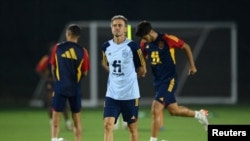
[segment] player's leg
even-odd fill
[[[82,106],[81,105],[81,93],[79,92],[76,96],[70,97],[68,97],[68,100],[69,104],[72,114],[72,118],[74,123],[74,127],[73,132],[74,130],[75,141],[81,141],[82,139],[82,131],[81,116],[81,112],[80,114]]]
[[[60,127],[60,122],[61,112],[59,112],[53,111],[52,115],[52,119],[51,130],[52,140],[55,139],[57,139],[59,137]]]
[[[189,108],[185,106],[180,106],[176,101],[174,93],[177,88],[177,83],[175,78],[172,79],[172,80],[167,83],[167,85],[162,85],[159,90],[163,92],[163,89],[167,90],[164,98],[165,100],[166,105],[169,112],[172,116],[192,117],[196,118],[202,122],[204,125],[206,130],[208,124],[207,117],[207,111],[196,111]],[[164,87],[167,86],[166,88]]]
[[[71,131],[72,129],[73,131],[73,127],[70,116],[70,112],[69,103],[67,102],[65,110],[64,109],[63,114],[65,121],[66,129]]]
[[[163,108],[164,110],[164,105],[158,101],[157,100],[153,100],[151,108],[151,137],[150,141],[156,141],[157,139],[157,135],[158,137],[159,130],[161,126],[161,115]]]
[[[52,96],[53,92],[52,83],[51,81],[46,81],[45,86],[46,84],[45,88],[46,90],[46,94],[44,100],[45,106],[47,109],[49,118],[50,126],[52,123],[52,109],[53,111],[52,106]]]
[[[113,134],[114,126],[116,122],[117,119],[118,121],[118,117],[120,113],[120,106],[119,101],[113,99],[108,97],[105,97],[105,102],[103,115],[104,119],[104,141],[113,141]]]
[[[172,103],[167,106],[168,112],[171,114],[169,115],[175,116],[190,117],[194,117],[195,115],[195,111],[184,106],[180,106],[175,102],[176,103]]]
[[[137,121],[134,122],[129,124],[128,123],[128,127],[130,134],[130,141],[138,141],[139,140],[138,133]]]
[[[168,87],[170,82],[168,83],[163,83],[160,85],[154,87],[156,95],[155,96],[154,100],[152,101],[151,110],[151,134],[150,141],[157,141],[158,134],[161,126],[162,125],[161,114],[163,114],[163,111],[166,106],[167,102],[167,100],[171,100],[168,97]]]
[[[164,116],[163,109],[160,115],[160,131],[163,131],[165,129],[164,126]]]
[[[114,127],[115,117],[104,117],[104,141],[113,141],[113,131]]]
[[[125,122],[127,123],[130,134],[130,141],[137,141],[139,140],[138,131],[137,122],[138,118],[139,106],[139,99],[132,99],[134,100],[130,100],[122,101],[122,115]]]
[[[209,124],[207,119],[208,113],[208,111],[204,110],[196,111],[198,110],[193,110],[189,108],[184,106],[180,106],[176,103],[171,103],[173,104],[169,104],[167,108],[169,112],[172,116],[176,116],[189,117],[193,117],[199,120],[200,123],[204,125],[205,130],[207,130],[207,128],[208,124]]]
[[[75,141],[81,141],[82,137],[82,129],[81,118],[81,114],[79,111],[78,113],[74,113],[72,114],[72,118],[74,123],[74,127]]]
[[[52,120],[51,131],[52,141],[54,141],[59,138],[60,128],[60,120],[63,109],[64,111],[66,100],[66,98],[60,94],[58,94],[54,93],[52,99],[52,109],[53,107]]]
[[[65,100],[61,95],[57,94],[55,94],[54,96],[53,94],[52,101],[52,116],[51,131],[52,141],[54,141],[58,139],[59,138],[60,128],[60,120],[63,109],[64,108],[60,108],[64,106],[64,104],[63,104]]]
[[[49,102],[47,107],[49,118],[51,121],[52,119],[52,114],[53,110],[51,106],[51,95],[50,97],[49,95],[50,99],[49,97],[50,101],[49,99],[50,104]]]

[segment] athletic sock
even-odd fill
[[[157,138],[155,137],[150,137],[150,140],[148,141],[157,141]]]
[[[72,125],[72,124],[71,120],[66,120],[66,125],[69,125],[67,126],[71,125]]]
[[[58,138],[52,138],[51,141],[58,141]]]
[[[201,115],[199,111],[195,111],[195,118],[197,119],[201,119]]]

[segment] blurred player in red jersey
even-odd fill
[[[187,60],[188,58],[189,66],[188,75],[194,75],[197,71],[190,46],[185,42],[176,36],[158,32],[153,29],[150,22],[146,21],[141,21],[137,26],[136,32],[136,36],[142,39],[141,43],[140,43],[144,56],[148,59],[151,64],[151,68],[153,77],[153,83],[155,91],[155,96],[151,106],[152,121],[151,128],[151,134],[150,141],[157,141],[158,134],[161,124],[161,113],[165,107],[172,116],[191,117],[198,119],[199,122],[204,125],[204,126],[207,131],[208,122],[207,118],[208,114],[208,111],[202,109],[198,111],[191,109],[187,107],[178,105],[174,94],[177,88],[178,81],[174,54],[174,49],[182,49],[186,54]]]
[[[51,102],[53,90],[53,80],[50,68],[49,60],[50,56],[51,53],[56,44],[55,42],[51,42],[50,44],[49,42],[48,53],[43,56],[39,61],[36,67],[36,72],[40,75],[38,76],[42,77],[40,78],[45,80],[45,87],[46,94],[44,98],[44,102],[46,107],[48,108],[48,112],[50,120],[50,124],[51,123],[52,117],[52,111]],[[67,105],[63,113],[65,120],[66,129],[69,130],[73,130],[73,126],[71,120],[69,116],[69,109]]]

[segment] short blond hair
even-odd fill
[[[127,18],[122,15],[116,15],[112,17],[111,20],[111,24],[114,20],[118,19],[122,19],[125,23],[126,26],[128,21]]]

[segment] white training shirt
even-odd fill
[[[125,41],[119,44],[117,44],[111,40],[110,40],[104,44],[103,48],[104,54],[104,58],[106,55],[107,62],[109,65],[109,75],[107,83],[107,87],[106,96],[117,100],[126,100],[135,99],[140,97],[139,87],[138,83],[136,70],[135,66],[140,66],[140,64],[135,64],[134,59],[138,59],[138,55],[137,51],[139,47],[135,42],[128,39],[125,40]]]

